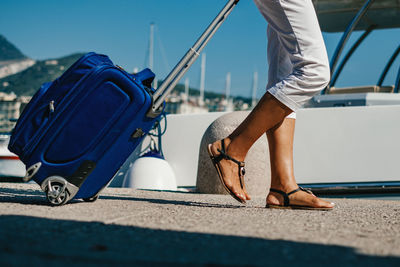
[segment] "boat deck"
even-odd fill
[[[236,203],[230,196],[172,192],[142,191],[119,188],[107,188],[97,201],[91,204],[77,201],[61,207],[50,207],[36,184],[1,183],[0,191],[0,262],[9,266],[58,264],[56,265],[99,266],[107,265],[172,266],[188,265],[195,266],[243,265],[254,266],[263,266],[267,264],[292,265],[304,264],[334,266],[365,266],[400,266],[400,207],[398,201],[347,199],[334,199],[338,206],[333,212],[273,210],[263,208],[265,199],[260,198],[250,201],[246,207]]]

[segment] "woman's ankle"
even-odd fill
[[[287,193],[288,192],[292,191],[298,188],[299,187],[296,182],[288,182],[272,181],[275,179],[271,179],[271,184],[270,188],[276,189]]]
[[[225,138],[226,150],[228,154],[228,155],[235,159],[239,161],[244,161],[248,151],[244,148],[244,146],[239,143],[241,142],[237,142],[236,139],[232,139],[231,137],[227,137]]]

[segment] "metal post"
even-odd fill
[[[341,54],[351,34],[354,30],[363,16],[364,16],[372,4],[373,4],[374,0],[366,0],[366,1],[348,26],[341,39],[338,45],[332,58],[330,66],[331,70],[331,74],[333,74]],[[325,89],[322,93],[323,94],[327,93]],[[330,86],[329,84],[328,89]]]
[[[378,86],[382,86],[384,79],[385,79],[388,72],[395,60],[400,53],[400,45],[399,45],[389,60],[382,73],[377,83]]]
[[[371,25],[359,38],[354,44],[345,56],[341,63],[332,77],[330,84],[330,87],[333,87],[335,84],[343,69],[347,62],[353,54],[354,52],[368,35],[376,28],[376,25]]]
[[[400,66],[399,68],[396,80],[394,91],[394,93],[399,93],[400,81]]]

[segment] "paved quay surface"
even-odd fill
[[[59,207],[51,207],[37,185],[0,183],[0,266],[41,266],[52,264],[59,266],[69,265],[78,266],[260,266],[276,265],[281,266],[400,266],[400,202],[381,200],[334,199],[338,207],[333,211],[272,210],[263,208],[265,199],[258,198],[249,202],[247,206],[238,205],[230,196],[171,192],[144,191],[116,188],[105,189],[98,201],[91,203],[78,201]]]

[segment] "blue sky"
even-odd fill
[[[149,26],[152,21],[156,24],[155,51],[155,63],[154,70],[160,79],[164,78],[168,72],[186,51],[226,2],[226,0],[63,0],[0,0],[0,33],[17,46],[24,53],[34,59],[43,59],[60,57],[76,52],[85,52],[94,51],[109,55],[115,63],[129,70],[145,67],[145,61],[148,43]],[[228,71],[232,73],[232,95],[250,96],[253,71],[259,71],[258,97],[263,94],[267,79],[266,40],[266,24],[251,0],[242,0],[205,50],[207,57],[206,90],[224,93],[225,76]],[[387,60],[400,42],[400,29],[380,30],[372,33],[353,57],[336,86],[375,84]],[[329,56],[331,57],[341,35],[323,33]],[[198,87],[200,78],[200,62],[197,62],[187,74],[193,87]],[[400,62],[399,59],[385,82],[393,85]]]

